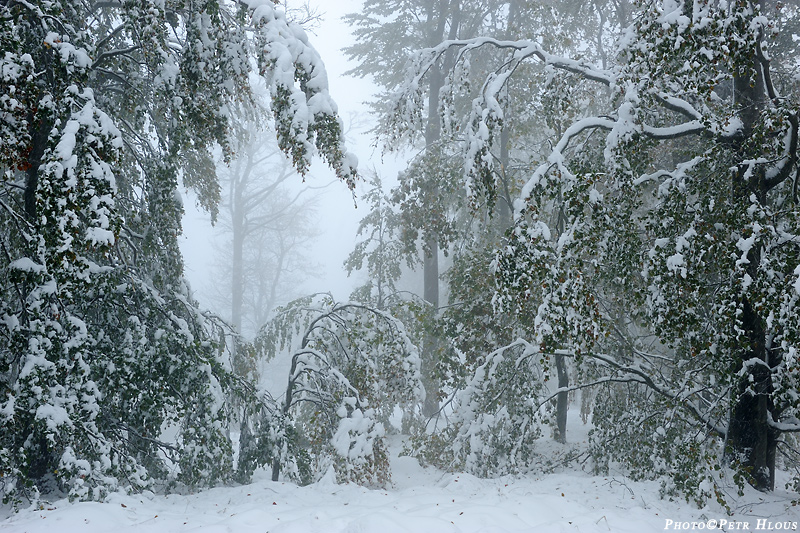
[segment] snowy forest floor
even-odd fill
[[[336,485],[329,477],[307,487],[270,480],[267,471],[257,471],[254,482],[249,485],[217,488],[189,495],[113,494],[103,503],[73,503],[63,500],[15,513],[7,508],[0,508],[0,531],[35,533],[85,532],[90,533],[188,532],[221,533],[307,533],[534,532],[646,532],[681,529],[737,531],[797,530],[800,523],[800,506],[792,505],[798,496],[784,490],[785,479],[778,480],[778,491],[764,495],[747,487],[743,497],[738,497],[732,485],[727,493],[733,516],[715,502],[702,509],[681,500],[662,499],[659,495],[660,482],[634,482],[617,473],[598,477],[573,468],[539,476],[533,475],[487,479],[421,467],[414,458],[398,456],[403,444],[398,436],[391,441],[393,486],[383,490],[373,490],[354,485]],[[585,447],[587,427],[580,424],[578,412],[570,412],[570,447]],[[542,444],[558,454],[559,444],[549,441]]]

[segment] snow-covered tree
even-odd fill
[[[587,379],[576,387],[605,382],[594,417],[597,458],[620,460],[640,475],[668,475],[677,489],[700,500],[711,497],[723,457],[760,490],[774,488],[775,459],[783,434],[799,431],[797,355],[800,288],[800,256],[797,200],[799,119],[797,41],[798,5],[781,3],[653,0],[639,6],[612,62],[607,66],[553,54],[535,40],[504,40],[489,37],[448,41],[420,53],[399,96],[396,119],[401,128],[424,126],[418,112],[418,86],[433,64],[456,50],[456,64],[478,51],[497,53],[497,67],[472,102],[474,121],[464,125],[468,184],[474,195],[491,194],[497,182],[473,177],[493,174],[494,159],[478,156],[491,150],[504,119],[503,90],[523,65],[534,61],[594,83],[609,96],[603,110],[572,122],[523,186],[515,205],[515,226],[497,256],[498,306],[511,310],[536,302],[531,341],[545,359],[561,352],[577,359]],[[552,223],[554,207],[562,215]]]
[[[416,248],[410,248],[407,241],[401,238],[402,227],[401,216],[396,210],[378,174],[373,172],[367,182],[371,188],[361,197],[371,208],[370,212],[360,221],[356,235],[363,238],[356,245],[343,264],[349,275],[361,270],[366,270],[367,280],[365,284],[355,290],[351,298],[362,303],[369,304],[381,310],[390,308],[399,302],[397,283],[401,278],[403,264],[412,267],[416,261]]]
[[[401,81],[402,69],[411,51],[418,47],[431,46],[448,37],[455,38],[460,34],[462,26],[477,27],[483,22],[483,5],[472,8],[470,3],[464,4],[459,0],[417,0],[397,2],[384,0],[368,0],[359,12],[346,16],[345,20],[353,26],[356,43],[344,51],[360,63],[351,73],[362,76],[371,75],[387,91],[393,91]],[[416,222],[445,218],[439,205],[424,205],[427,201],[440,198],[441,178],[435,170],[443,164],[437,164],[428,169],[426,164],[447,157],[440,144],[441,130],[435,104],[442,89],[444,64],[437,62],[432,67],[432,74],[427,81],[425,89],[431,103],[426,124],[418,132],[424,139],[424,152],[420,158],[425,162],[405,173],[403,199],[419,206],[430,215]],[[422,239],[423,297],[436,314],[440,305],[439,268],[439,250],[446,246],[447,235],[438,234],[439,227],[426,226],[418,235]],[[429,416],[438,410],[438,388],[435,370],[438,340],[429,335],[423,344],[423,372],[428,395],[425,400],[425,412]],[[376,107],[382,110],[386,98],[380,98]],[[418,223],[414,230],[421,229]]]
[[[255,342],[260,355],[271,358],[283,351],[290,352],[291,362],[286,390],[279,402],[280,428],[273,452],[259,457],[260,464],[272,462],[273,480],[278,481],[281,469],[306,481],[317,479],[333,466],[338,480],[383,486],[391,480],[384,438],[388,421],[397,406],[407,407],[420,401],[424,393],[420,375],[419,353],[401,322],[384,311],[359,303],[337,303],[328,295],[316,295],[294,301],[281,310],[264,327]],[[254,436],[255,441],[268,442],[274,438],[276,424],[265,423],[263,433]]]
[[[229,382],[226,368],[218,359],[210,324],[201,316],[184,283],[178,243],[182,205],[176,188],[179,180],[198,191],[203,205],[213,211],[220,194],[209,156],[215,144],[230,154],[229,132],[234,104],[252,99],[248,76],[255,64],[268,84],[279,143],[301,173],[307,171],[312,153],[319,152],[350,187],[355,177],[354,160],[343,147],[340,121],[328,93],[324,67],[305,35],[268,1],[222,1],[138,0],[122,2],[96,2],[7,0],[0,3],[0,269],[4,281],[0,290],[0,484],[5,499],[36,496],[40,491],[63,491],[74,497],[97,498],[118,487],[142,488],[155,482],[210,483],[231,475],[230,444],[226,436],[222,387]]]

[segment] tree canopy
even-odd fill
[[[0,270],[5,281],[0,288],[0,485],[5,499],[36,495],[38,491],[66,491],[71,497],[98,498],[119,486],[139,488],[157,483],[208,484],[231,475],[230,443],[225,433],[224,389],[231,385],[229,372],[219,354],[212,322],[203,316],[186,288],[178,243],[183,209],[178,182],[196,190],[204,207],[214,214],[220,195],[210,151],[217,145],[230,157],[234,113],[257,113],[251,75],[266,79],[278,143],[300,173],[307,172],[312,154],[319,152],[344,182],[353,187],[356,161],[343,145],[342,125],[328,91],[325,68],[304,32],[269,1],[183,0],[142,0],[98,2],[4,0],[0,5],[0,250]]]
[[[532,0],[366,0],[363,12],[347,16],[358,42],[345,51],[360,63],[352,73],[373,76],[382,88],[378,134],[388,148],[420,149],[389,193],[376,175],[366,196],[370,208],[345,268],[365,271],[369,281],[345,303],[323,294],[301,298],[278,310],[250,343],[239,335],[244,294],[243,234],[280,213],[276,209],[247,221],[243,210],[231,217],[240,237],[233,265],[232,326],[200,309],[186,283],[178,244],[183,210],[180,185],[195,190],[203,207],[216,219],[222,196],[217,163],[243,163],[231,196],[249,206],[278,190],[271,184],[245,200],[245,181],[261,153],[246,124],[270,119],[279,148],[302,176],[318,153],[350,189],[356,185],[356,159],[348,151],[322,63],[303,30],[270,0],[0,0],[0,270],[5,281],[0,288],[0,489],[6,501],[34,500],[40,492],[98,500],[111,490],[188,487],[249,478],[257,467],[271,467],[273,476],[311,483],[332,470],[339,480],[383,486],[390,481],[385,437],[401,409],[410,451],[425,461],[486,476],[541,470],[572,457],[565,431],[569,395],[581,392],[581,415],[593,425],[586,457],[597,473],[622,464],[633,478],[660,478],[665,495],[679,494],[702,505],[712,497],[724,503],[725,476],[765,491],[775,488],[777,468],[800,464],[800,365],[800,4],[767,0],[662,0],[542,3]],[[283,395],[273,398],[259,383],[259,361],[281,355],[290,366]],[[422,263],[422,300],[401,296],[401,278]],[[565,454],[548,458],[536,449],[549,427]],[[234,464],[232,430],[239,433],[238,463]],[[450,255],[440,277],[439,250]],[[255,86],[265,82],[267,106]]]
[[[673,1],[642,2],[621,38],[614,60],[604,66],[552,52],[539,38],[516,40],[488,36],[448,40],[418,52],[397,95],[387,134],[390,143],[425,128],[423,82],[448,53],[455,64],[445,85],[460,86],[462,66],[477,54],[492,55],[496,67],[479,87],[459,93],[469,113],[452,112],[459,104],[451,95],[438,101],[441,115],[463,147],[465,181],[472,197],[492,197],[502,185],[498,140],[505,121],[511,81],[523,75],[531,64],[552,74],[563,73],[596,85],[596,101],[557,134],[551,149],[519,185],[512,228],[496,254],[496,308],[523,319],[523,332],[545,364],[555,354],[576,359],[584,378],[574,389],[603,386],[595,404],[595,455],[600,468],[610,459],[627,463],[637,475],[668,474],[693,495],[712,496],[710,489],[697,488],[725,459],[760,489],[773,488],[777,449],[784,435],[798,431],[797,367],[800,285],[797,186],[800,176],[798,144],[797,5],[757,2]],[[516,368],[532,354],[524,349]]]

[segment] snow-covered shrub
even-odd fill
[[[275,318],[262,328],[256,341],[257,350],[268,357],[287,349],[292,358],[286,391],[280,409],[286,429],[288,451],[302,451],[310,456],[312,479],[319,479],[332,465],[339,479],[371,485],[382,485],[389,481],[388,462],[383,442],[385,429],[380,419],[387,419],[397,405],[418,401],[423,395],[418,352],[406,333],[402,323],[387,313],[360,303],[337,303],[328,295],[318,295],[294,301],[278,312]],[[273,480],[284,468],[284,458],[277,458],[273,464]]]
[[[384,441],[386,431],[382,422],[375,420],[376,412],[372,409],[361,410],[355,407],[355,398],[346,398],[342,406],[337,410],[337,414],[341,419],[337,428],[330,441],[330,445],[335,453],[334,462],[338,482],[353,482],[375,487],[384,487],[391,482],[389,460]]]
[[[488,355],[483,363],[478,366],[463,388],[457,391],[446,405],[447,424],[433,432],[421,431],[414,435],[412,453],[424,461],[452,470],[463,470],[483,477],[496,476],[527,471],[543,460],[536,450],[536,442],[542,435],[542,429],[548,423],[545,405],[550,398],[543,369],[546,363],[544,357],[527,343],[520,340]]]
[[[470,472],[483,476],[494,476],[524,471],[528,469],[536,458],[535,442],[542,434],[542,426],[546,424],[544,406],[547,396],[546,380],[543,368],[545,361],[541,354],[526,343],[518,342],[489,354],[484,364],[478,367],[464,389],[458,392],[454,400],[453,422],[457,429],[454,440],[453,448],[456,461]]]

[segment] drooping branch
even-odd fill
[[[540,402],[540,406],[546,404],[548,400],[556,397],[558,393],[577,390],[604,383],[637,383],[645,386],[654,392],[684,409],[695,419],[719,437],[725,438],[728,430],[716,424],[700,410],[698,406],[688,401],[685,393],[658,384],[646,370],[639,365],[622,364],[609,355],[595,352],[584,352],[582,356],[591,358],[616,371],[623,373],[623,375],[602,377],[587,384],[578,384],[552,391],[546,400]],[[523,352],[517,359],[517,366],[526,359],[536,356],[554,356],[559,355],[576,359],[577,354],[567,350],[558,350],[551,352],[543,351],[523,339],[517,339],[516,341],[495,351],[487,357],[487,361],[491,361],[495,354],[501,354],[510,349],[522,346]],[[690,395],[699,392],[694,390]]]
[[[780,158],[778,164],[767,171],[764,183],[765,189],[770,190],[790,177],[793,168],[798,167],[795,179],[795,195],[796,197],[797,178],[800,174],[800,165],[798,165],[798,137],[800,133],[800,112],[788,113],[786,117],[789,123],[789,130],[785,144],[786,150],[784,156]],[[775,107],[780,107],[783,99],[777,92],[771,75],[770,60],[765,51],[762,39],[763,30],[761,30],[755,49],[756,60],[763,76],[763,83],[770,101]]]
[[[697,406],[685,400],[680,393],[658,385],[653,381],[652,377],[643,370],[629,365],[624,365],[617,362],[612,357],[605,354],[593,353],[591,352],[586,355],[615,369],[632,375],[641,380],[641,383],[658,394],[667,399],[675,402],[690,413],[695,419],[703,424],[710,430],[720,437],[725,438],[727,431],[726,429],[717,425],[701,412]],[[563,355],[574,357],[576,355],[568,352]]]
[[[95,59],[90,68],[95,69],[105,61],[112,58],[117,56],[129,54],[138,50],[141,49],[141,45],[135,45],[125,48],[107,51],[102,53]]]

